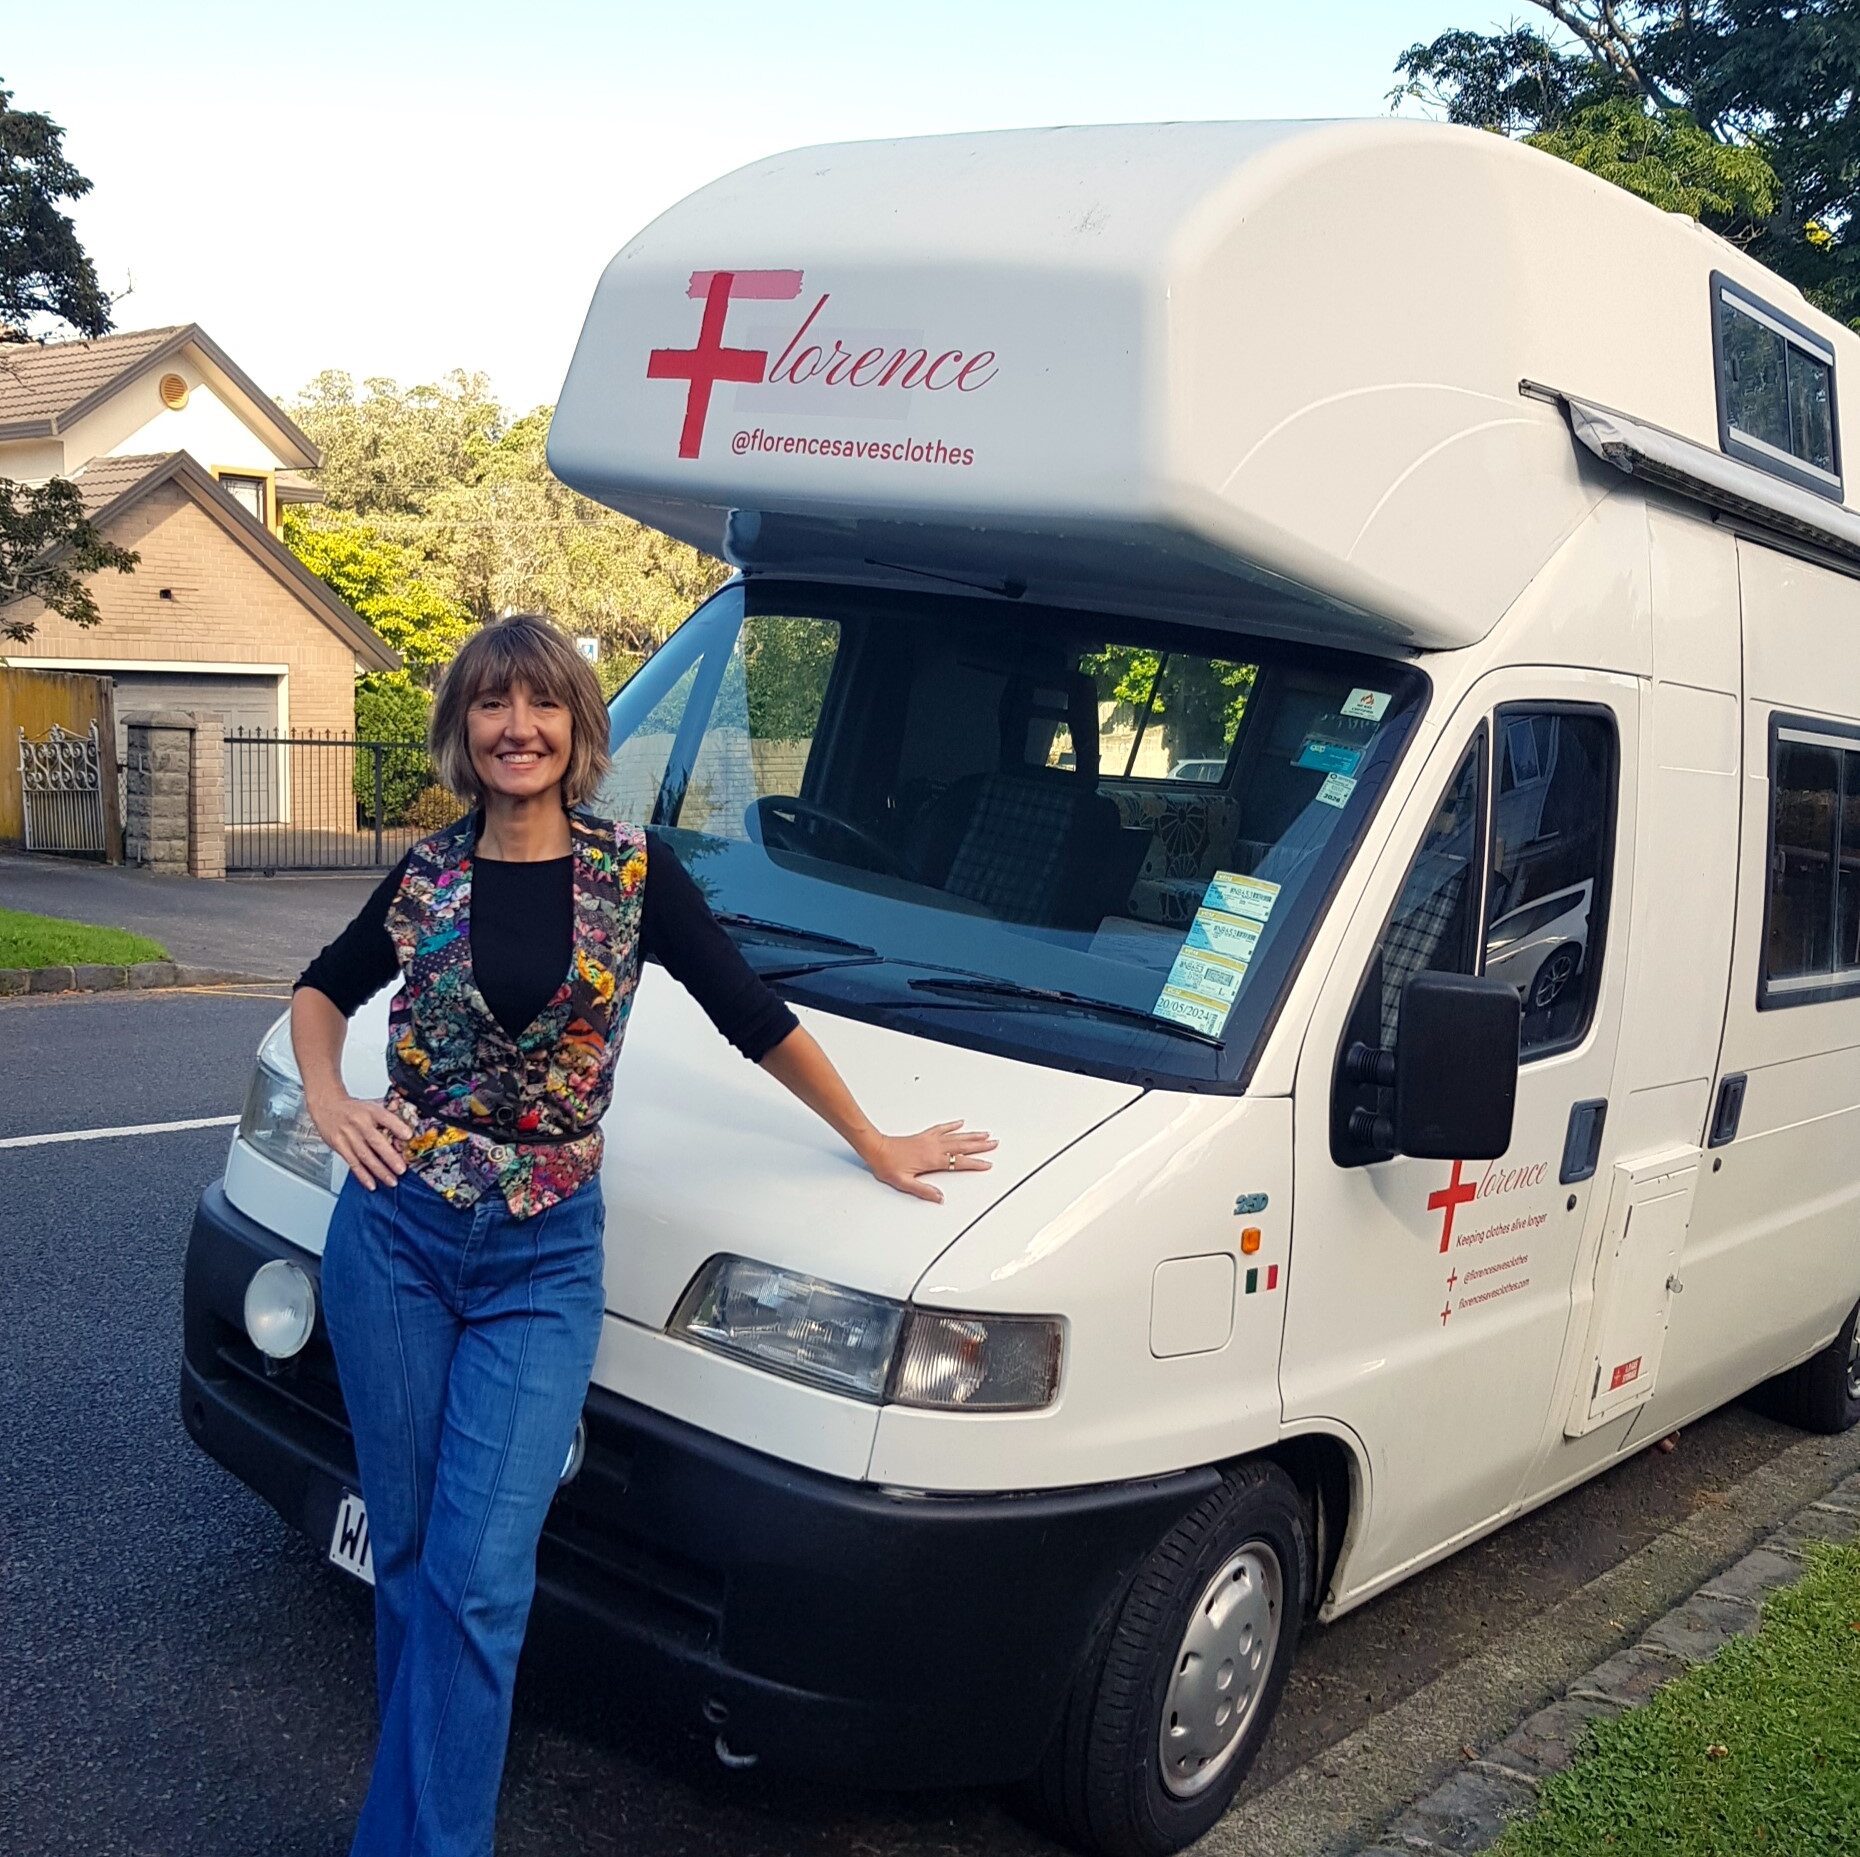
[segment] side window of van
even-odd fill
[[[1495,778],[1488,832],[1484,774],[1488,738],[1483,733],[1456,770],[1424,837],[1385,930],[1380,956],[1380,1043],[1393,1049],[1399,1026],[1401,993],[1408,979],[1422,971],[1482,972],[1512,982],[1522,999],[1521,1055],[1527,1060],[1581,1039],[1591,1016],[1599,980],[1613,834],[1617,755],[1613,722],[1598,710],[1511,707],[1499,711],[1488,739]],[[1483,891],[1484,935],[1474,932]]]
[[[1430,823],[1393,910],[1381,944],[1380,1040],[1384,1049],[1393,1049],[1398,1031],[1402,989],[1410,977],[1424,971],[1471,972],[1479,884],[1484,746],[1483,735],[1460,763]]]
[[[647,716],[617,747],[599,792],[597,803],[607,816],[630,821],[652,821],[670,755],[701,665],[694,661],[653,705]]]
[[[762,802],[801,795],[839,639],[840,626],[830,621],[758,613],[744,619],[714,697],[677,817],[680,827],[743,841],[762,828],[755,815]]]
[[[726,609],[713,621],[702,615],[690,625],[690,655],[680,664],[675,643],[653,659],[639,677],[670,678],[641,719],[629,717],[596,801],[612,817],[661,823],[741,841],[752,835],[752,817],[762,805],[801,794],[838,647],[840,628],[836,622],[758,614],[739,621]],[[636,682],[618,702],[624,706],[639,686]]]
[[[1765,1007],[1796,1004],[1860,991],[1860,740],[1805,720],[1773,725],[1769,877],[1761,997]]]
[[[1497,769],[1482,971],[1515,984],[1522,999],[1521,1054],[1525,1059],[1580,1040],[1591,1017],[1599,978],[1613,836],[1616,749],[1613,722],[1600,710],[1501,709],[1493,739]]]

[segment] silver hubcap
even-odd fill
[[[1857,1323],[1850,1347],[1847,1372],[1847,1391],[1850,1399],[1860,1399],[1860,1323]]]
[[[1161,1771],[1166,1789],[1177,1798],[1193,1797],[1214,1783],[1230,1763],[1257,1709],[1276,1652],[1283,1606],[1283,1578],[1277,1554],[1264,1542],[1251,1541],[1234,1553],[1211,1579],[1190,1614],[1163,1704],[1160,1734]]]

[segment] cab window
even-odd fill
[[[1612,721],[1601,711],[1548,707],[1502,708],[1456,769],[1417,851],[1378,948],[1379,1043],[1392,1050],[1398,1035],[1401,989],[1421,971],[1480,973],[1504,978],[1518,988],[1522,1004],[1521,1055],[1527,1061],[1580,1040],[1592,1015],[1599,979],[1614,807],[1616,748]],[[1488,756],[1497,771],[1489,804],[1485,772]]]
[[[1599,980],[1614,805],[1615,736],[1611,720],[1600,710],[1501,710],[1493,748],[1499,765],[1494,805],[1482,969],[1487,975],[1505,978],[1517,987],[1522,1001],[1521,1055],[1527,1059],[1580,1041],[1592,1016]]]
[[[1463,759],[1434,814],[1390,918],[1380,949],[1380,1041],[1384,1049],[1393,1049],[1397,1037],[1402,989],[1413,975],[1427,971],[1471,972],[1474,943],[1473,925],[1477,919],[1485,742],[1483,735]]]

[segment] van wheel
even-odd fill
[[[1239,1467],[1158,1545],[1137,1573],[1076,1681],[1040,1770],[1021,1792],[1020,1803],[1057,1836],[1098,1857],[1165,1857],[1205,1834],[1226,1811],[1269,1730],[1296,1650],[1313,1575],[1310,1530],[1300,1493],[1282,1470],[1268,1463]]]
[[[1856,1307],[1832,1342],[1819,1353],[1767,1384],[1764,1405],[1776,1418],[1810,1431],[1827,1434],[1842,1433],[1860,1423],[1860,1306]]]

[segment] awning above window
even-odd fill
[[[1754,467],[1660,428],[1552,388],[1524,381],[1524,392],[1551,401],[1563,409],[1575,438],[1598,457],[1622,471],[1782,537],[1814,546],[1860,569],[1860,514],[1782,481]]]

